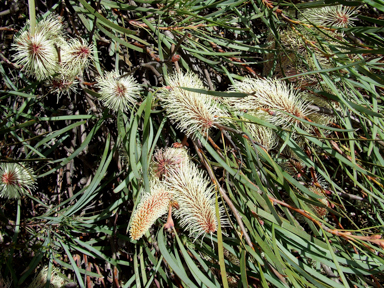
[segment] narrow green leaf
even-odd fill
[[[160,251],[167,263],[181,280],[185,283],[188,287],[193,288],[197,287],[188,277],[184,269],[183,268],[183,264],[179,262],[173,257],[171,255],[168,251],[165,240],[164,235],[164,228],[161,228],[158,235],[158,243],[159,249]]]

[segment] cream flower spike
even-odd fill
[[[171,120],[177,123],[177,127],[188,136],[193,136],[195,132],[201,132],[205,136],[211,127],[215,127],[216,124],[223,124],[226,122],[221,116],[228,116],[224,111],[220,109],[219,105],[210,95],[192,92],[185,90],[179,87],[185,87],[199,89],[206,89],[196,74],[190,73],[185,74],[177,73],[168,78],[169,86],[163,89],[159,94],[159,96],[168,115]]]
[[[203,171],[200,171],[192,162],[190,165],[186,166],[181,170],[176,172],[172,171],[170,176],[166,180],[168,186],[173,190],[174,196],[174,200],[178,203],[179,209],[174,211],[174,215],[180,220],[179,225],[190,232],[190,236],[196,239],[202,236],[211,235],[216,231],[218,226],[215,207],[214,187],[205,176]],[[227,222],[221,219],[221,224],[225,226]],[[220,214],[223,215],[223,208],[221,205],[220,210]]]
[[[232,110],[239,111],[247,110],[256,113],[262,111],[266,112],[264,118],[275,125],[279,125],[286,127],[297,124],[300,121],[282,112],[289,113],[299,118],[304,118],[313,112],[308,109],[308,103],[301,98],[296,91],[295,91],[284,82],[278,80],[260,79],[244,78],[244,81],[236,81],[233,86],[232,90],[243,93],[249,94],[249,96],[242,98],[231,98],[226,101]]]
[[[119,73],[115,72],[106,72],[104,76],[100,76],[96,78],[97,86],[101,90],[99,92],[101,96],[100,98],[105,106],[117,112],[120,110],[124,112],[128,111],[129,108],[135,104],[140,92],[141,88],[134,78],[131,75],[122,77]]]
[[[151,193],[146,192],[142,197],[132,217],[130,229],[129,231],[131,239],[135,240],[139,240],[145,233],[154,223],[157,219],[167,213],[172,197],[171,193],[167,187],[158,181],[151,182]]]
[[[18,199],[30,190],[34,190],[35,186],[36,178],[32,169],[27,166],[25,166],[15,163],[0,163],[0,197],[11,199]]]
[[[71,39],[68,44],[62,46],[61,53],[61,57],[62,73],[67,77],[74,77],[78,75],[82,75],[85,69],[87,69],[90,63],[93,58],[92,53],[93,45],[89,45],[86,40],[81,38],[82,39]]]
[[[268,151],[274,148],[277,144],[277,137],[274,131],[270,128],[261,125],[250,123],[246,123],[245,126],[251,135],[254,141],[255,141],[259,144],[260,144]]]
[[[160,149],[155,152],[153,156],[153,159],[150,164],[150,172],[151,176],[158,179],[162,179],[170,175],[171,171],[179,171],[183,167],[189,164],[189,157],[186,149],[182,148],[173,148],[169,147],[164,149]]]
[[[63,37],[64,35],[63,30],[64,32],[63,25],[61,19],[61,17],[55,14],[50,14],[44,19],[38,22],[35,29],[35,33],[39,33],[43,34],[46,38],[53,40],[54,40],[56,45],[60,45],[66,43],[66,42]]]
[[[57,51],[54,45],[54,41],[46,37],[46,36],[42,31],[31,35],[29,31],[24,31],[14,40],[13,49],[17,53],[12,57],[17,64],[23,66],[22,70],[23,70],[29,75],[34,76],[38,81],[48,78],[57,73],[59,68],[58,63],[58,56]]]
[[[354,16],[359,12],[356,7],[352,7],[340,5],[330,6],[319,8],[309,9],[303,13],[303,17],[309,20],[310,22],[319,26],[328,26],[333,27],[346,28],[352,26],[354,26],[353,21],[357,21],[359,19]]]

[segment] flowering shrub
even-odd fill
[[[384,181],[383,63],[382,7],[374,1],[282,1],[176,1],[168,3],[156,1],[31,1],[5,1],[0,16],[1,51],[0,56],[0,137],[0,287],[172,287],[377,287],[382,279],[384,247],[383,233]]]

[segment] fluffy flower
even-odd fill
[[[23,70],[28,74],[35,77],[39,81],[47,78],[57,73],[59,67],[57,62],[58,58],[57,50],[54,46],[54,41],[46,37],[46,36],[42,31],[31,35],[29,31],[23,31],[15,40],[15,44],[12,44],[13,48],[16,52],[13,58],[16,63],[23,66]]]
[[[35,187],[35,176],[33,170],[26,166],[20,164],[14,163],[0,163],[0,197],[12,199],[18,199],[29,190],[33,190]]]
[[[141,88],[134,78],[131,76],[122,76],[116,72],[106,72],[104,76],[96,77],[97,87],[101,89],[99,92],[101,96],[100,98],[103,102],[105,106],[117,112],[120,110],[126,112],[128,108],[136,103],[136,98],[138,98]]]
[[[284,82],[278,80],[260,79],[245,78],[244,80],[235,82],[232,88],[235,91],[249,94],[249,96],[242,98],[229,98],[227,102],[231,109],[241,111],[252,111],[256,113],[262,111],[266,112],[264,117],[270,122],[285,127],[289,126],[298,122],[296,119],[284,113],[284,112],[292,114],[297,117],[304,118],[312,112],[307,108],[308,104],[307,102],[302,100],[299,95]]]
[[[61,62],[63,74],[69,77],[74,77],[83,74],[83,72],[89,65],[90,61],[92,58],[92,45],[89,45],[86,40],[82,39],[71,39],[67,45],[62,46],[61,55]]]
[[[268,151],[276,146],[277,142],[277,137],[274,131],[270,128],[264,126],[251,123],[245,123],[246,128],[252,136],[253,140],[260,144]]]
[[[67,278],[62,274],[58,268],[54,267],[53,266],[51,273],[50,284],[49,288],[60,288],[62,287],[69,282]],[[44,266],[37,276],[36,276],[32,282],[28,287],[29,288],[42,288],[46,287],[46,283],[48,278],[48,266]]]
[[[35,29],[35,33],[40,33],[42,34],[48,39],[54,40],[57,45],[66,43],[64,39],[63,38],[63,25],[61,21],[61,17],[55,14],[51,14],[44,19],[38,22]]]
[[[346,28],[350,26],[354,26],[353,21],[359,20],[355,16],[359,11],[354,7],[345,6],[341,5],[337,5],[335,6],[330,6],[319,8],[314,9],[310,9],[303,13],[303,17],[309,20],[310,22],[319,26],[329,26],[333,27]]]
[[[308,189],[312,192],[322,197],[323,198],[317,199],[319,202],[327,207],[329,207],[330,206],[329,201],[328,201],[326,196],[323,193],[321,189],[315,186],[312,186]],[[314,205],[311,204],[310,207],[315,213],[317,216],[322,218],[326,216],[328,213],[328,211],[325,207]]]
[[[153,224],[157,219],[167,213],[171,198],[171,194],[164,185],[158,182],[152,182],[151,185],[151,193],[145,193],[137,207],[135,212],[132,217],[130,231],[129,231],[131,239],[135,240],[139,240],[144,234]]]
[[[340,112],[340,107],[337,102],[332,102],[331,100],[327,101],[326,99],[312,95],[307,95],[306,100],[307,101],[319,107],[320,107],[333,111],[333,109]],[[314,112],[307,117],[314,122],[325,126],[332,122],[335,122],[337,118],[336,115],[332,115],[324,113]],[[332,131],[323,130],[323,133],[329,133]]]
[[[163,105],[167,112],[171,120],[177,123],[177,127],[188,136],[190,136],[197,132],[207,133],[209,129],[217,124],[223,124],[224,122],[222,116],[226,116],[226,113],[220,109],[219,104],[209,95],[192,92],[185,90],[179,87],[185,87],[199,89],[206,89],[196,74],[189,73],[185,74],[178,73],[168,78],[169,86],[163,89],[160,95]]]
[[[170,172],[179,170],[183,167],[189,164],[189,160],[187,152],[184,148],[170,148],[160,149],[153,155],[153,160],[150,165],[150,169],[152,176],[161,179],[165,177],[169,176]]]
[[[55,93],[59,96],[63,94],[69,94],[70,92],[74,92],[76,91],[76,87],[75,85],[79,82],[73,78],[67,77],[62,74],[59,75],[48,82],[52,90],[51,91]]]
[[[179,209],[174,211],[174,215],[180,220],[179,224],[190,232],[190,236],[192,236],[196,239],[203,235],[210,234],[212,235],[217,229],[217,222],[215,206],[214,188],[205,176],[203,171],[199,171],[197,167],[191,163],[190,165],[186,166],[181,170],[176,172],[172,171],[170,176],[166,180],[168,186],[173,189],[174,197],[175,201],[178,203]],[[220,213],[222,213],[222,207],[220,207]],[[226,221],[220,221],[224,224]]]

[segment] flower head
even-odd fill
[[[100,89],[100,98],[103,102],[105,106],[117,112],[120,110],[126,112],[130,106],[135,104],[141,89],[141,88],[136,81],[132,76],[122,76],[116,72],[106,72],[104,76],[97,77],[96,81],[98,82],[97,87],[101,88]]]
[[[160,98],[171,120],[175,121],[179,129],[187,135],[190,136],[197,132],[207,133],[210,128],[224,121],[221,117],[227,114],[220,108],[218,103],[209,95],[192,92],[183,89],[180,87],[185,87],[199,89],[205,89],[203,84],[197,76],[191,73],[184,74],[178,73],[169,78],[169,89],[164,88],[160,94]]]
[[[54,267],[53,266],[51,273],[50,284],[49,288],[60,288],[62,287],[69,282],[67,278],[62,274],[58,268]],[[48,266],[44,266],[37,276],[36,276],[32,282],[28,287],[29,288],[42,288],[46,287],[46,283],[48,278]]]
[[[189,164],[189,160],[187,152],[184,148],[170,148],[160,149],[153,155],[153,160],[150,165],[151,173],[155,177],[161,179],[164,177],[168,177],[171,171],[179,170],[183,167]]]
[[[355,16],[359,11],[354,7],[345,6],[341,5],[337,5],[335,6],[330,6],[319,8],[314,9],[310,9],[303,13],[304,18],[307,18],[310,22],[319,26],[328,26],[342,28],[346,28],[350,26],[354,26],[353,21],[359,20]]]
[[[82,39],[71,39],[67,45],[62,46],[61,55],[61,62],[62,66],[63,74],[67,76],[72,77],[83,74],[83,72],[89,65],[90,61],[93,57],[92,56],[92,45],[89,45],[86,40]]]
[[[261,125],[250,123],[245,123],[245,126],[250,133],[254,141],[255,141],[260,144],[268,151],[276,146],[277,142],[277,138],[275,132],[270,128]]]
[[[249,96],[242,98],[231,98],[227,100],[227,104],[232,108],[230,109],[241,111],[246,110],[257,113],[264,110],[264,118],[270,122],[285,127],[289,126],[298,122],[299,121],[285,113],[291,114],[299,118],[304,118],[311,112],[308,108],[308,103],[300,98],[297,92],[296,92],[284,82],[278,80],[260,79],[245,78],[244,80],[235,82],[232,88],[235,91],[249,94]]]
[[[175,216],[180,219],[179,225],[190,231],[190,236],[192,236],[196,239],[207,234],[213,234],[217,229],[217,222],[215,206],[214,188],[205,176],[203,171],[199,171],[195,165],[191,163],[190,165],[186,166],[181,170],[176,172],[172,171],[170,176],[166,180],[167,184],[172,190],[174,194],[174,200],[178,203],[179,209],[174,211]],[[220,207],[220,213],[222,213],[222,207]]]
[[[330,206],[329,202],[325,196],[320,188],[316,186],[312,186],[308,188],[310,189],[309,190],[322,198],[318,199],[317,199],[320,203],[328,207]],[[326,216],[328,214],[328,210],[325,207],[321,206],[314,205],[310,205],[311,209],[316,213],[316,215],[322,218]]]
[[[63,25],[61,19],[61,17],[55,14],[50,14],[44,19],[38,22],[35,29],[35,33],[40,33],[44,35],[47,39],[54,40],[56,44],[62,44],[66,43],[66,42],[63,37]]]
[[[29,190],[33,190],[35,188],[35,184],[36,178],[34,174],[33,170],[26,166],[20,164],[14,163],[0,163],[0,197],[12,199],[18,199]]]
[[[13,48],[16,52],[13,58],[18,65],[22,65],[24,70],[28,74],[35,77],[38,80],[42,80],[48,78],[56,73],[57,73],[59,67],[57,62],[58,58],[57,50],[54,46],[54,41],[46,37],[46,35],[42,32],[36,33],[32,35],[29,31],[23,31],[15,40],[13,45],[12,43]]]
[[[49,84],[53,92],[60,96],[63,94],[68,94],[71,92],[77,91],[75,86],[78,82],[74,78],[70,78],[65,76],[61,74],[56,77],[50,80]]]
[[[170,204],[171,196],[171,192],[161,183],[157,181],[151,183],[151,193],[145,193],[141,199],[137,207],[135,212],[132,217],[130,231],[129,231],[131,239],[135,240],[139,240],[144,234],[153,224],[158,218],[167,213]]]

